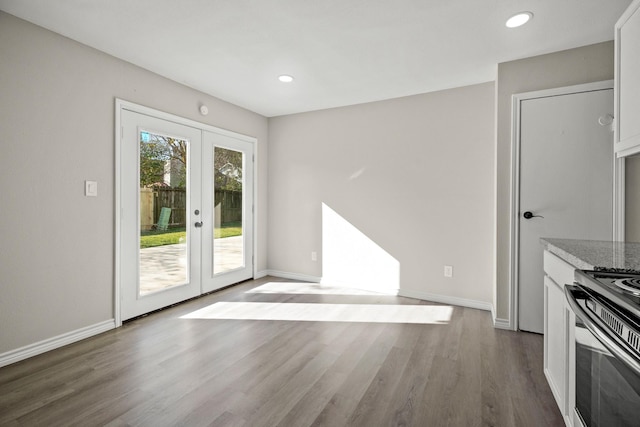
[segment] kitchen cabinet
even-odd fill
[[[571,312],[564,294],[564,284],[573,284],[574,276],[574,267],[545,249],[543,257],[544,275],[544,372],[558,406],[567,425],[572,425],[570,418],[569,402],[570,384],[569,378],[572,367],[570,365],[570,352]]]
[[[615,92],[614,113],[615,117],[614,138],[616,156],[621,157],[635,154],[640,152],[640,0],[635,0],[628,8],[618,21],[615,27]]]

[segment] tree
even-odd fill
[[[164,177],[164,169],[166,162],[169,158],[169,154],[165,145],[157,141],[153,140],[145,141],[147,139],[143,137],[140,142],[140,187],[147,187],[163,181]]]
[[[215,188],[218,189],[233,191],[242,191],[243,154],[240,152],[228,149],[216,147],[214,152]]]
[[[148,132],[141,132],[140,139],[140,186],[145,187],[164,182],[165,175],[168,171],[174,176],[178,176],[179,187],[186,187],[186,177],[188,150],[188,141]],[[215,189],[234,191],[242,191],[243,156],[242,152],[216,147],[214,153],[214,179]]]
[[[150,186],[155,184],[164,182],[164,177],[166,172],[178,175],[178,187],[184,187],[186,183],[186,162],[188,151],[188,146],[187,141],[147,132],[141,132],[140,141],[140,186]]]

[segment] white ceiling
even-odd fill
[[[0,0],[0,9],[188,86],[269,117],[411,95],[494,80],[498,63],[613,39],[613,25],[632,0],[134,0]],[[534,12],[533,21],[518,29],[509,29],[503,24],[510,15],[523,10]],[[281,74],[292,74],[296,80],[288,85],[276,79]]]

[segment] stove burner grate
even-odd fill
[[[630,292],[634,294],[640,294],[640,278],[627,278],[623,279],[614,280],[614,284],[618,287],[626,291]]]

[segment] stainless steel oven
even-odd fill
[[[579,271],[576,275],[576,284],[565,287],[565,293],[575,316],[575,383],[571,385],[575,388],[575,419],[587,427],[632,426],[640,426],[640,277],[626,274]],[[639,286],[636,291],[629,286],[634,283]]]

